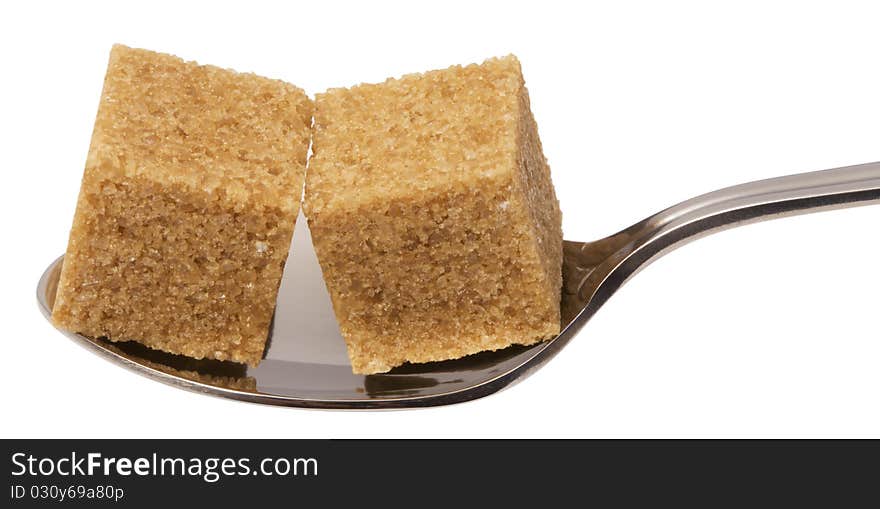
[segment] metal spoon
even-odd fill
[[[452,361],[404,366],[386,374],[365,376],[352,374],[303,217],[298,219],[292,250],[279,293],[276,314],[264,360],[257,368],[216,361],[200,361],[155,351],[134,343],[114,343],[65,332],[73,341],[115,363],[150,378],[183,389],[248,402],[296,407],[354,409],[421,407],[458,403],[486,396],[527,377],[561,350],[615,291],[634,274],[661,255],[696,238],[728,228],[759,221],[798,214],[880,202],[880,162],[769,179],[726,188],[677,204],[609,237],[593,242],[564,241],[562,333],[552,340],[530,347],[511,347],[500,351],[483,353]],[[62,258],[56,259],[38,281],[37,296],[41,310],[49,318],[54,299]]]

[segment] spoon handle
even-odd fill
[[[827,210],[880,203],[880,162],[864,164],[786,176],[737,185],[695,197],[659,212],[612,236],[597,242],[576,245],[573,264],[591,267],[586,277],[578,278],[574,294],[578,296],[574,304],[583,306],[590,302],[597,307],[626,280],[660,256],[691,241],[715,232],[742,225],[776,218]]]
[[[722,229],[765,220],[825,210],[880,203],[880,162],[864,164],[780,177],[737,185],[695,197],[660,212],[631,227],[641,233],[634,236],[650,243],[659,241],[661,250]]]

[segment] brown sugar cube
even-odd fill
[[[307,178],[304,205],[318,256],[355,374],[381,373],[401,364],[445,360],[516,344],[532,344],[552,337],[559,333],[562,249],[561,216],[517,58],[510,56],[483,63],[391,79],[383,83],[331,90],[317,95],[312,157]]]
[[[192,357],[225,360],[256,365],[262,357],[299,206],[309,142],[313,104],[303,91],[284,82],[188,62],[172,56],[117,45],[112,48],[52,317],[57,326],[93,337],[105,337],[112,341],[137,341],[152,348]]]

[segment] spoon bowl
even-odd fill
[[[679,246],[713,232],[758,221],[811,212],[880,202],[880,162],[751,182],[702,195],[659,212],[611,236],[592,242],[564,241],[561,333],[554,339],[528,347],[517,346],[443,362],[404,365],[385,374],[353,375],[303,216],[298,219],[290,256],[279,291],[275,315],[263,360],[258,367],[213,360],[198,360],[149,349],[135,342],[112,342],[63,331],[68,338],[110,361],[159,382],[205,394],[255,403],[312,408],[361,409],[426,407],[463,402],[489,395],[527,377],[561,350],[619,287],[653,260]],[[63,256],[52,262],[40,278],[37,290],[38,305],[47,319],[51,317]]]

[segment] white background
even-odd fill
[[[0,9],[0,142],[2,146],[2,339],[0,436],[57,437],[880,437],[880,342],[877,313],[880,278],[880,205],[780,220],[721,233],[681,248],[650,266],[616,294],[560,355],[524,383],[485,399],[446,408],[388,412],[332,412],[263,407],[196,395],[155,383],[121,369],[81,349],[52,328],[36,310],[35,282],[47,264],[64,251],[110,45],[115,42],[173,53],[189,59],[288,80],[311,92],[515,52],[520,57],[563,211],[566,238],[588,240],[607,235],[680,200],[724,186],[777,175],[880,160],[880,10],[869,2],[731,2],[727,5],[703,2],[445,2],[301,4],[147,2],[65,3],[5,2]]]

